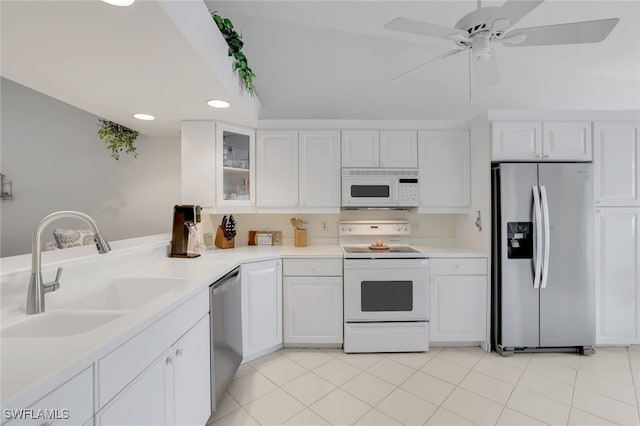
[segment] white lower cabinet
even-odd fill
[[[129,385],[107,406],[96,415],[96,425],[105,426],[112,425],[116,426],[125,424],[146,425],[152,426],[169,424],[168,415],[168,399],[167,390],[169,377],[168,370],[169,366],[165,364],[169,352],[167,351]]]
[[[627,345],[640,343],[640,237],[638,227],[640,223],[640,208],[603,208],[596,211],[596,344],[605,345]]]
[[[41,412],[45,418],[39,418],[35,415],[31,418],[19,418],[19,414],[13,415],[14,419],[7,422],[2,425],[38,426],[65,425],[93,425],[93,368],[89,367],[45,396],[29,407],[34,413]],[[6,407],[3,413],[3,420],[17,407]]]
[[[269,260],[243,264],[241,268],[242,329],[243,351],[243,361],[247,362],[282,347],[282,273],[281,260]]]
[[[152,364],[121,392],[102,410],[96,416],[97,425],[101,426],[130,424],[155,426],[166,425],[188,425],[205,424],[211,413],[210,388],[209,325],[209,315],[206,315],[189,331],[159,357]]]
[[[486,273],[486,259],[432,259],[432,272],[430,284],[430,301],[431,305],[430,326],[430,342],[484,342],[487,337],[487,295],[488,281]],[[477,268],[481,263],[484,268]]]
[[[97,426],[130,424],[141,425],[177,425],[204,424],[211,414],[210,387],[210,357],[209,332],[210,328],[208,290],[207,288],[160,319],[96,362],[96,422]]]
[[[341,345],[343,338],[343,284],[342,277],[284,277],[284,346],[323,344],[332,345]]]
[[[284,330],[283,337],[284,345],[290,347],[326,346],[341,347],[343,340],[343,291],[342,258],[303,258],[301,259],[284,259],[283,264],[284,277],[283,286],[283,316]]]
[[[178,426],[187,425],[204,425],[211,414],[210,373],[210,319],[208,314],[192,329],[172,347],[172,351],[169,355],[173,357],[173,388],[174,424]]]

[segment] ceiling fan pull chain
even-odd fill
[[[471,80],[471,49],[468,49],[468,78],[469,98],[469,105],[473,104]]]

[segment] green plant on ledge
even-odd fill
[[[242,50],[244,43],[240,34],[236,32],[231,21],[227,18],[220,17],[216,12],[212,12],[211,15],[228,45],[228,56],[233,56],[235,61],[233,65],[233,70],[237,72],[245,89],[248,91],[251,96],[255,96],[256,91],[253,82],[255,74],[248,65],[247,59]]]
[[[107,148],[111,150],[111,155],[115,160],[119,160],[122,152],[133,155],[134,158],[137,158],[136,146],[134,146],[134,142],[140,133],[112,121],[100,119],[102,126],[98,132],[99,137],[107,144]]]

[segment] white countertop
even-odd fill
[[[183,278],[185,283],[163,295],[90,332],[67,337],[43,338],[1,338],[0,356],[2,408],[25,408],[119,346],[126,341],[192,297],[199,295],[208,298],[208,286],[226,273],[243,263],[282,258],[315,258],[319,257],[342,258],[342,249],[337,245],[299,247],[288,246],[256,246],[209,250],[200,257],[191,259],[184,259],[163,257],[150,259],[118,273],[106,268],[100,271],[100,280],[129,277],[170,277]],[[431,257],[486,257],[486,254],[454,247],[419,247]],[[63,275],[61,290],[47,295],[48,311],[55,311],[55,297],[64,297],[65,280]],[[4,327],[11,322],[25,320],[24,313],[5,321]],[[71,269],[75,266],[67,260]]]

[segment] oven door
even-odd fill
[[[425,321],[429,319],[429,259],[379,259],[344,259],[344,317],[346,322],[390,321]]]
[[[390,207],[398,205],[398,180],[396,177],[382,176],[342,176],[342,207]]]

